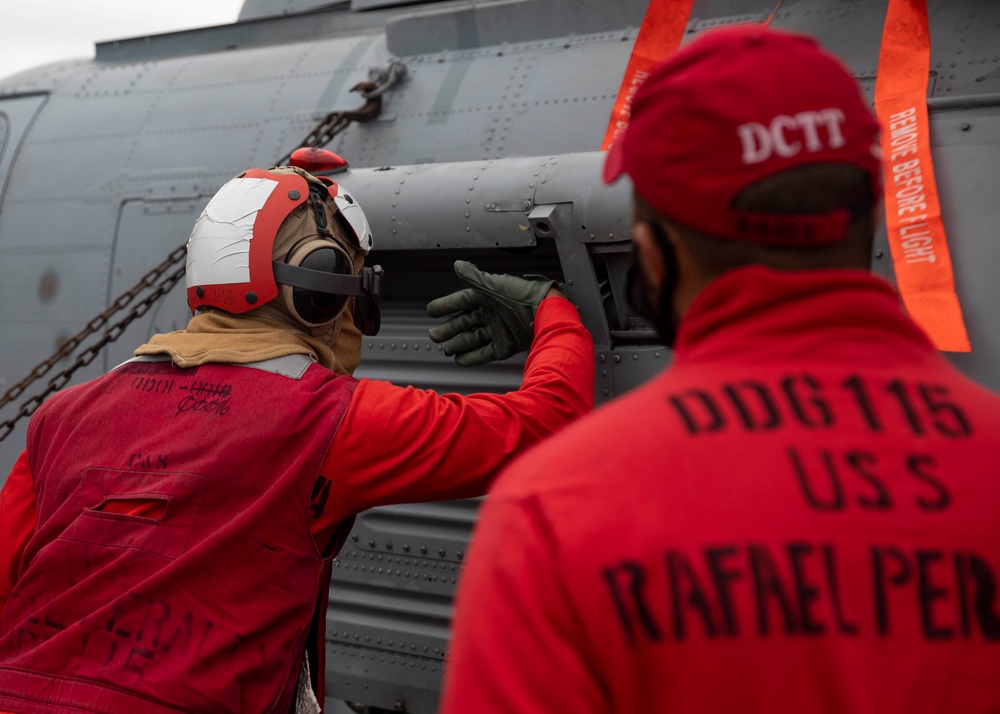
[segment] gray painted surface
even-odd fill
[[[623,299],[628,264],[628,184],[605,188],[599,181],[600,143],[646,3],[641,0],[447,0],[418,7],[382,0],[327,3],[319,0],[247,1],[238,24],[100,44],[95,60],[52,64],[0,82],[0,388],[11,385],[179,244],[216,188],[244,167],[267,166],[290,150],[328,111],[361,106],[349,88],[396,57],[408,64],[408,78],[384,96],[384,112],[375,122],[350,127],[330,145],[355,167],[341,178],[364,205],[375,230],[375,259],[387,268],[383,333],[365,340],[360,374],[443,391],[502,391],[517,388],[523,359],[474,370],[459,370],[426,337],[425,301],[458,286],[449,266],[456,257],[471,259],[487,270],[546,273],[562,278],[596,340],[597,400],[611,399],[663,368],[671,356]],[[475,501],[378,509],[363,515],[338,559],[329,612],[327,680],[331,697],[404,711],[431,712],[437,700],[453,589],[476,512]],[[1000,251],[991,233],[1000,220],[994,177],[1000,161],[1000,59],[996,49],[1000,4],[986,0],[929,0],[933,42],[930,97],[932,145],[956,278],[974,351],[951,359],[965,372],[1000,389],[1000,328],[992,317],[1000,311],[1000,295],[993,278]],[[845,60],[871,99],[887,0],[788,0],[773,20],[776,27],[812,32]],[[153,332],[182,328],[188,318],[182,290],[178,287],[74,380],[91,378],[126,359]],[[766,18],[775,4],[769,0],[697,0],[687,36],[711,27]],[[24,443],[23,426],[0,446],[0,480]],[[873,267],[891,279],[892,269],[882,231]]]

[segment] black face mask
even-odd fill
[[[654,223],[647,223],[665,260],[666,278],[654,305],[650,305],[646,297],[650,287],[638,265],[639,259],[636,249],[633,245],[633,263],[627,274],[627,298],[630,305],[639,315],[653,322],[665,346],[673,348],[676,339],[679,320],[676,315],[673,302],[678,280],[678,266],[675,251],[668,241],[661,227]]]

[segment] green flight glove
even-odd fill
[[[468,288],[434,300],[427,305],[427,314],[432,317],[442,317],[456,313],[454,317],[428,331],[433,342],[442,344],[445,354],[454,357],[459,366],[474,366],[505,359],[530,348],[534,333],[533,324],[538,305],[556,281],[540,276],[518,277],[506,274],[492,274],[481,271],[467,261],[455,261],[454,268],[459,278]]]

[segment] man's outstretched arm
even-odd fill
[[[331,516],[335,520],[378,505],[482,496],[501,467],[519,453],[593,408],[594,355],[592,338],[583,326],[576,308],[563,297],[549,297],[541,301],[533,326],[534,336],[520,389],[506,394],[442,395],[432,391],[401,387],[378,381],[362,379],[321,471],[335,485],[331,500],[346,510]]]

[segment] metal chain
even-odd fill
[[[360,92],[365,99],[372,99],[379,97],[392,87],[399,81],[406,76],[408,69],[405,63],[398,60],[391,60],[388,68],[370,68],[369,73],[368,82],[375,85],[373,89]]]
[[[23,418],[32,414],[49,395],[67,385],[76,371],[92,362],[106,345],[121,336],[129,324],[143,315],[184,276],[185,266],[179,268],[160,281],[161,276],[174,265],[185,258],[186,244],[173,251],[166,260],[141,278],[137,284],[121,295],[102,313],[94,318],[78,333],[62,343],[54,354],[36,366],[25,379],[14,385],[0,399],[0,409],[21,396],[30,385],[50,372],[58,362],[69,356],[86,338],[99,330],[115,315],[126,308],[144,289],[153,288],[152,292],[144,298],[123,318],[106,331],[100,339],[81,353],[72,365],[53,376],[44,390],[23,402],[15,416],[0,424],[0,443],[12,432],[16,424]],[[386,69],[374,68],[369,71],[369,81],[360,83],[350,90],[360,93],[367,101],[360,109],[329,113],[304,139],[299,148],[323,147],[352,122],[366,122],[375,119],[382,110],[382,95],[408,73],[405,63],[393,60]],[[289,152],[277,165],[286,164],[291,156]]]
[[[186,254],[186,243],[173,251],[162,263],[142,277],[137,284],[119,296],[105,311],[94,318],[77,334],[60,344],[55,354],[35,367],[25,379],[11,387],[0,400],[0,409],[19,397],[28,386],[48,373],[56,364],[74,351],[84,339],[98,330],[112,317],[127,306],[143,289],[153,286],[155,282],[164,272],[184,258]]]
[[[84,329],[62,344],[55,354],[35,367],[26,378],[8,390],[0,402],[0,408],[20,396],[30,384],[44,376],[62,359],[69,355],[85,338],[98,330],[117,313],[124,309],[146,288],[152,288],[152,292],[136,304],[123,318],[106,330],[100,339],[83,351],[71,365],[52,377],[43,391],[31,397],[21,404],[18,413],[12,418],[0,423],[0,442],[7,438],[21,419],[32,414],[49,395],[66,386],[78,369],[91,363],[105,346],[121,336],[130,323],[146,314],[156,301],[168,292],[185,275],[186,265],[182,265],[165,277],[159,278],[174,265],[184,259],[186,252],[186,243],[173,251],[165,261],[144,276],[137,284],[117,298],[107,310],[91,320]]]
[[[320,148],[329,144],[335,136],[344,130],[353,122],[362,123],[372,121],[380,115],[382,108],[382,95],[407,74],[407,65],[394,59],[386,69],[374,68],[369,71],[369,81],[356,84],[350,91],[359,93],[367,102],[357,110],[334,111],[325,116],[302,141],[297,148]],[[277,162],[277,165],[286,165],[294,152],[290,152]]]

